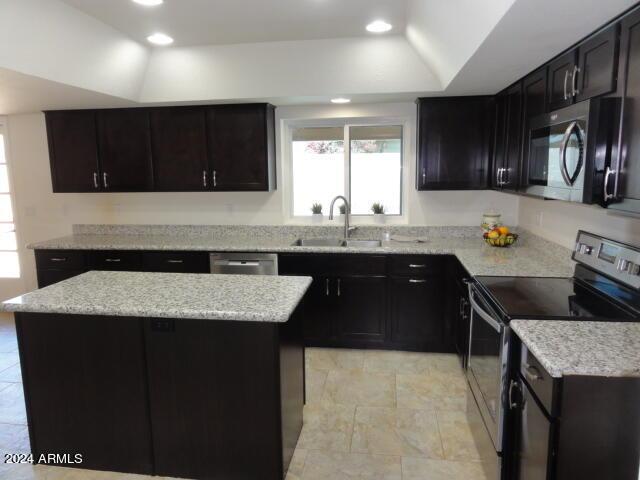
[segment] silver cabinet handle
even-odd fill
[[[513,392],[514,388],[519,388],[518,383],[514,380],[512,380],[509,387],[508,400],[510,409],[514,409],[519,407],[519,404],[513,400]]]
[[[105,172],[103,172],[103,185],[105,189],[108,188],[108,174]]]
[[[184,261],[179,259],[168,259],[166,262],[170,264],[180,264],[184,263]]]
[[[207,185],[207,174],[206,170],[203,170],[202,175],[203,185],[206,189]]]
[[[501,184],[501,174],[502,168],[498,168],[496,172],[496,180],[497,186],[500,186]]]
[[[97,189],[99,188],[98,180],[98,176],[97,172],[94,172],[93,174],[93,178],[94,188]]]
[[[337,296],[341,296],[341,280],[339,277],[337,280]]]
[[[603,194],[604,200],[605,202],[611,200],[615,199],[615,195],[613,194],[608,193],[608,185],[611,175],[616,173],[616,171],[611,169],[609,166],[607,166],[605,172],[603,184],[604,196]]]
[[[528,380],[533,381],[541,380],[543,378],[542,377],[538,369],[534,366],[526,364],[525,367],[525,372],[524,370],[525,375]]]
[[[105,262],[112,263],[117,263],[121,262],[121,259],[119,258],[109,258],[105,259]]]
[[[422,180],[423,186],[426,182],[426,169],[424,166],[422,169]]]
[[[52,257],[50,260],[53,262],[63,262],[67,261],[67,258],[65,257]]]
[[[330,281],[327,277],[326,282],[326,296],[329,296],[330,294]]]
[[[216,170],[213,170],[212,174],[213,186],[214,187],[218,186],[217,185],[217,174]]]
[[[409,268],[424,268],[427,266],[424,264],[408,264]]]
[[[574,68],[572,76],[572,96],[576,96],[579,92],[578,85],[578,75],[580,72],[579,66],[575,65],[574,64]]]
[[[566,100],[568,99],[567,88],[567,84],[569,72],[568,70],[565,70],[564,85],[564,100]]]
[[[416,284],[421,283],[425,283],[428,281],[424,279],[409,279],[409,283],[413,283]]]

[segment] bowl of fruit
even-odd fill
[[[494,247],[508,247],[516,242],[518,235],[510,232],[508,227],[504,226],[500,226],[495,228],[490,231],[483,234],[484,241],[490,245]]]

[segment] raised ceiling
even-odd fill
[[[138,41],[145,42],[146,36],[156,31],[165,32],[175,39],[174,46],[208,45],[336,38],[362,36],[366,34],[365,26],[372,21],[381,18],[392,24],[396,32],[404,33],[405,24],[406,0],[172,0],[165,0],[163,5],[155,7],[145,7],[134,3],[130,0],[63,0],[68,4],[117,29]]]

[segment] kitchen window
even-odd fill
[[[352,215],[372,215],[371,207],[374,202],[384,205],[386,215],[402,216],[402,175],[403,153],[403,125],[344,125],[342,126],[315,126],[293,127],[291,134],[292,180],[292,212],[294,217],[311,215],[311,206],[315,203],[322,203],[324,215],[328,215],[331,200],[337,195],[344,195],[350,200]]]
[[[14,219],[6,151],[6,130],[2,123],[0,123],[0,278],[20,278],[20,270],[15,229]]]

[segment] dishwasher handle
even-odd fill
[[[278,275],[278,263],[277,254],[249,253],[226,252],[214,253],[210,254],[210,272],[214,274],[263,275]]]

